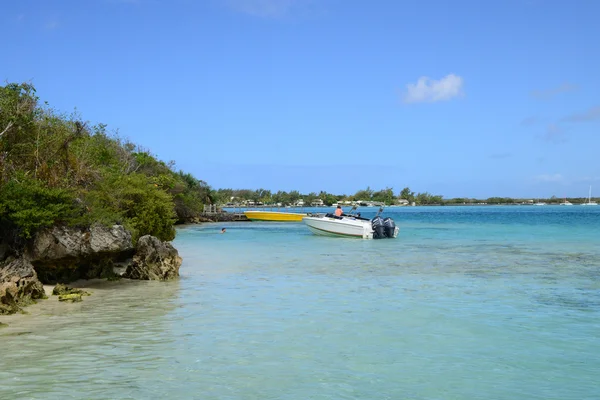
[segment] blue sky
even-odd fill
[[[0,59],[0,78],[5,82],[32,82],[43,100],[67,114],[76,109],[90,123],[102,122],[152,153],[216,187],[351,193],[368,186],[376,190],[391,187],[397,192],[404,188],[452,197],[513,196],[517,197],[586,196],[591,184],[600,195],[600,23],[600,2],[593,0],[420,1],[266,0],[25,0],[4,2],[0,14],[0,32],[4,38]]]

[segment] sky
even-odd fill
[[[30,82],[41,99],[63,113],[78,112],[89,124],[105,123],[112,131],[209,184],[212,188],[240,188],[349,194],[368,187],[374,190],[393,188],[396,193],[408,186],[414,191],[453,197],[585,197],[590,189],[600,196],[600,2],[595,0],[509,0],[499,1],[463,0],[351,0],[0,0],[0,32],[3,42],[0,54],[0,78],[4,82]]]

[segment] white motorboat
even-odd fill
[[[399,229],[391,217],[383,218],[379,216],[379,212],[373,219],[364,218],[357,214],[349,213],[351,214],[342,214],[342,216],[337,216],[333,214],[310,214],[302,219],[305,224],[306,224],[310,231],[317,235],[351,237],[367,239],[392,238],[396,238],[399,232]],[[352,211],[356,210],[353,207]]]

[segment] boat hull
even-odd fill
[[[323,236],[334,236],[356,238],[373,239],[373,230],[370,221],[355,220],[348,218],[340,219],[328,217],[304,217],[303,221],[312,233]]]
[[[290,222],[301,222],[302,220],[307,214],[303,213],[290,213],[286,212],[264,211],[244,211],[244,213],[249,220],[254,221],[267,221]]]

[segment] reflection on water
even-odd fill
[[[590,237],[600,237],[599,213],[551,212],[464,208],[456,211],[430,209],[426,211],[398,210],[393,217],[402,229],[398,240],[372,241],[315,237],[300,224],[227,223],[227,234],[219,234],[222,223],[181,228],[175,243],[184,259],[181,279],[175,282],[116,282],[93,288],[93,295],[76,304],[43,303],[31,308],[31,315],[9,317],[10,327],[0,330],[0,398],[71,398],[326,399],[481,399],[591,399],[600,397],[596,381],[600,373],[600,249]]]

